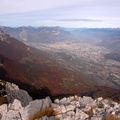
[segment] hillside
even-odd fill
[[[25,89],[35,97],[36,97],[36,93],[40,93],[39,97],[43,97],[48,95],[51,96],[63,96],[71,94],[78,94],[85,95],[98,96],[100,95],[106,97],[111,97],[116,99],[120,99],[118,94],[119,90],[105,87],[104,86],[100,86],[94,82],[90,80],[85,76],[82,73],[67,69],[63,66],[62,66],[48,53],[44,51],[35,49],[27,46],[9,35],[1,31],[0,34],[0,55],[1,67],[1,71],[4,74],[0,76],[3,79],[16,83],[16,84],[20,85],[20,87]]]

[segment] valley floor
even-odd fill
[[[68,69],[70,69],[74,71],[79,72],[79,71],[88,76],[88,78],[95,81],[98,85],[112,87],[119,89],[120,87],[120,62],[115,60],[109,59],[106,58],[105,55],[111,53],[111,50],[103,46],[99,45],[99,42],[82,42],[78,41],[78,42],[71,41],[67,41],[65,42],[59,42],[50,44],[44,43],[38,43],[30,42],[26,42],[26,44],[33,46],[37,48],[48,52],[54,59],[62,65],[60,66],[64,66]]]

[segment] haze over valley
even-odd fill
[[[64,83],[65,87],[66,85],[70,87],[71,86],[74,90],[74,87],[70,85],[73,84],[71,85],[77,84],[76,79],[74,76],[74,73],[83,75],[87,81],[87,84],[92,85],[107,87],[112,89],[116,89],[120,90],[120,53],[119,55],[120,47],[119,48],[120,40],[120,29],[113,29],[109,28],[103,29],[75,29],[56,27],[41,27],[37,28],[33,27],[23,27],[15,28],[5,27],[1,27],[2,30],[19,40],[27,45],[37,49],[43,52],[43,55],[46,55],[50,57],[56,63],[51,63],[53,64],[57,63],[60,66],[66,71],[71,71],[72,73],[73,74],[68,73],[68,75],[70,75],[68,82],[63,78]],[[49,61],[48,59],[47,66],[51,60]],[[79,77],[77,79],[81,81]],[[45,69],[45,74],[47,74]],[[48,77],[52,76],[54,75],[48,75],[50,76]],[[58,78],[56,79],[60,82]],[[51,69],[53,69],[52,67],[51,65]],[[31,49],[30,47],[28,50]],[[82,81],[85,82],[86,84],[86,81]]]

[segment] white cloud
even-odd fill
[[[78,6],[82,8],[84,6],[88,7],[91,6],[114,6],[112,5],[117,6],[119,6],[120,2],[119,0],[0,0],[0,14],[14,13],[27,12],[35,11],[44,10],[52,8],[57,8],[69,6],[80,5]]]
[[[81,2],[79,1],[81,0],[0,0],[0,14],[15,13],[24,12],[28,12],[42,10],[53,8],[64,7],[64,6],[73,5]]]
[[[99,25],[100,26],[104,25],[108,26],[110,25],[114,26],[120,25],[119,23],[120,19],[120,0],[0,0],[0,24],[3,25],[14,25],[12,26],[20,25],[24,25],[28,24],[33,25],[41,25],[41,22],[47,25],[51,25],[74,26],[81,26],[81,25],[85,26],[89,24],[91,26],[95,26]],[[63,22],[57,21],[58,20],[63,20]],[[91,24],[91,21],[95,23],[96,24]],[[102,22],[99,22],[99,20],[102,20]],[[87,21],[90,19],[91,19],[89,22]],[[98,22],[94,20],[96,20],[97,18]],[[49,22],[47,21],[50,20]],[[28,22],[29,20],[29,24]],[[71,23],[72,21],[72,25]]]

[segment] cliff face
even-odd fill
[[[109,99],[104,99],[101,97],[94,99],[90,97],[85,96],[81,97],[79,96],[75,96],[65,97],[61,99],[55,99],[53,103],[49,97],[47,97],[43,99],[32,100],[32,99],[28,94],[27,92],[21,89],[16,85],[12,83],[12,84],[7,82],[5,85],[5,87],[6,95],[2,97],[7,97],[8,102],[9,103],[0,105],[0,120],[120,120],[120,104]]]

